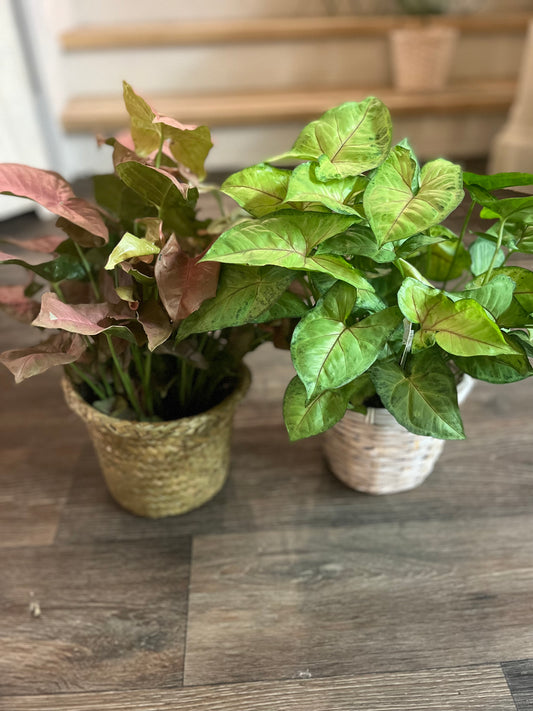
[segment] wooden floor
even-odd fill
[[[265,346],[250,359],[255,383],[236,418],[231,475],[226,487],[211,503],[187,515],[153,522],[135,517],[118,508],[107,494],[84,428],[62,401],[57,374],[44,375],[15,387],[7,370],[0,370],[0,710],[5,711],[314,711],[524,711],[533,707],[533,382],[504,387],[478,384],[463,408],[467,441],[447,443],[435,471],[423,486],[406,494],[376,497],[351,492],[327,471],[317,438],[289,445],[281,420],[280,396],[291,371],[286,355]],[[27,342],[27,333],[0,315],[0,350]],[[42,614],[34,618],[29,609],[38,603]]]

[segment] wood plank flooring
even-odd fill
[[[478,384],[462,409],[468,440],[448,443],[434,472],[420,488],[403,494],[372,498],[349,490],[329,473],[321,455],[319,438],[290,445],[281,420],[281,395],[292,371],[287,355],[265,346],[250,357],[255,382],[236,418],[231,476],[224,490],[203,508],[182,516],[152,522],[123,512],[108,496],[83,426],[62,402],[56,373],[46,374],[16,387],[6,369],[0,370],[0,711],[256,711],[436,711],[525,711],[533,708],[533,385],[530,381],[507,387]],[[0,314],[0,350],[20,344],[27,338],[23,330]]]

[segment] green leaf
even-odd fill
[[[127,186],[114,174],[107,175],[97,175],[93,177],[94,196],[98,204],[112,215],[119,219],[122,225],[129,231],[133,230],[135,221],[141,216],[148,217],[158,215],[155,207],[146,203],[137,193]]]
[[[526,268],[510,266],[512,267],[501,267],[493,270],[492,275],[493,279],[502,275],[508,277],[515,283],[515,287],[512,301],[510,306],[498,319],[499,324],[506,327],[518,327],[528,325],[533,322],[533,318],[529,315],[533,313],[533,272]],[[472,286],[479,286],[483,279],[482,275],[472,282]]]
[[[454,376],[439,354],[432,349],[411,356],[408,362],[408,368],[404,371],[393,359],[377,362],[371,370],[371,376],[379,396],[384,405],[400,424],[413,433],[443,439],[465,439],[464,431],[457,401],[457,395]]]
[[[289,181],[285,202],[290,203],[300,202],[321,204],[336,213],[350,215],[358,215],[359,211],[353,208],[349,203],[356,195],[362,193],[368,181],[364,176],[340,178],[323,182],[316,177],[317,165],[307,162],[296,167],[293,171]]]
[[[349,400],[351,391],[351,384],[337,390],[329,390],[323,392],[310,402],[307,402],[305,386],[296,375],[289,384],[286,391],[283,404],[283,414],[290,440],[294,441],[326,431],[344,417]]]
[[[205,178],[205,160],[213,145],[209,128],[205,126],[185,126],[166,117],[157,116],[153,123],[163,123],[163,136],[170,139],[169,147],[173,156],[179,164],[186,167],[201,179]]]
[[[285,199],[291,171],[278,168],[265,163],[261,163],[230,175],[221,186],[221,191],[230,196],[242,207],[253,216],[260,217],[279,209]]]
[[[306,389],[309,398],[313,398],[325,390],[338,388],[355,379],[369,368],[379,355],[390,335],[403,320],[399,309],[395,307],[383,310],[349,326],[346,322],[356,302],[357,291],[347,284],[337,283],[300,322],[294,332],[291,345],[292,359],[296,370]]]
[[[154,125],[153,121],[155,114],[149,104],[141,97],[137,94],[127,82],[123,81],[123,97],[126,109],[130,117],[130,129],[136,152],[141,156],[147,156],[151,153],[159,148],[162,135],[161,125]]]
[[[270,320],[267,312],[278,300],[294,278],[294,273],[279,267],[246,267],[229,265],[222,268],[216,296],[203,302],[200,308],[183,321],[179,329],[179,338],[182,340],[191,334],[247,324],[253,322],[258,323],[263,321],[263,313]]]
[[[187,186],[181,183],[168,173],[163,170],[132,160],[127,160],[116,165],[116,171],[122,181],[149,203],[160,208],[170,193],[182,204],[186,204]]]
[[[500,218],[517,222],[521,222],[528,225],[533,224],[533,195],[528,197],[510,198],[495,200],[481,210],[480,217],[488,219]]]
[[[261,323],[288,318],[301,318],[308,312],[308,308],[295,293],[285,291],[281,296],[272,306],[260,315],[260,321]]]
[[[448,240],[456,240],[457,236],[450,230],[441,225],[437,225],[430,228],[427,233],[416,234],[402,242],[396,249],[396,253],[398,257],[407,258],[418,251],[428,246],[444,242]]]
[[[317,179],[326,181],[332,179],[358,175],[379,165],[384,159],[390,148],[392,129],[389,111],[382,102],[374,97],[370,97],[361,103],[348,102],[330,110],[304,128],[290,151],[270,160],[288,159],[290,160],[319,161],[316,173]]]
[[[517,186],[527,186],[533,184],[533,174],[515,172],[499,173],[491,175],[481,175],[466,171],[463,174],[463,179],[466,186],[477,185],[487,190],[494,190]]]
[[[461,370],[474,378],[491,383],[501,384],[517,382],[531,376],[533,371],[525,354],[520,355],[483,356],[470,357],[468,358],[455,356],[454,361]]]
[[[452,240],[429,245],[422,256],[413,259],[414,263],[421,269],[429,280],[440,281],[444,281],[456,279],[462,275],[464,271],[469,269],[471,259],[469,253],[462,243]]]
[[[273,216],[260,219],[241,222],[222,234],[214,243],[204,258],[233,263],[244,263],[252,265],[281,264],[290,268],[302,268],[308,254],[321,242],[344,231],[354,222],[354,218],[341,215],[284,211]]]
[[[496,246],[493,242],[482,237],[478,237],[469,247],[471,259],[471,273],[477,276],[487,271],[492,261]],[[505,255],[503,250],[499,249],[495,259],[494,266],[499,267],[505,262]]]
[[[433,289],[434,288],[430,281],[426,279],[424,275],[414,266],[409,262],[401,258],[397,260],[395,264],[401,273],[404,278],[410,277],[423,284]]]
[[[126,232],[111,253],[105,266],[105,270],[111,270],[120,263],[132,258],[150,255],[154,255],[160,253],[160,247],[145,238],[139,238],[128,232]]]
[[[404,316],[412,322],[420,324],[420,329],[414,336],[413,349],[425,347],[434,341],[450,354],[463,356],[515,354],[515,349],[507,343],[498,326],[481,305],[472,299],[464,299],[454,302],[446,295],[411,278],[406,278],[398,293],[398,304]]]
[[[65,280],[86,280],[87,276],[85,270],[77,257],[67,254],[63,254],[55,259],[35,265],[26,262],[0,251],[0,263],[16,265],[20,266],[36,274],[43,279],[53,284],[59,283]]]
[[[362,256],[367,257],[379,263],[386,263],[396,260],[396,254],[393,250],[386,246],[379,248],[375,236],[369,228],[363,225],[355,224],[348,228],[345,233],[333,237],[321,243],[318,248],[316,254],[321,254],[325,253],[341,255],[356,256]]]
[[[464,291],[457,295],[461,298],[474,299],[484,307],[496,320],[509,309],[513,298],[513,294],[515,287],[515,282],[508,276],[501,274],[496,274],[486,285],[476,286],[468,286]]]
[[[382,165],[375,171],[365,192],[363,204],[367,217],[380,245],[389,242],[405,239],[441,222],[449,213],[459,205],[463,197],[461,170],[459,166],[443,159],[438,159],[425,164],[420,173],[420,189],[415,193],[411,187],[418,167],[409,150],[401,146],[396,146]]]

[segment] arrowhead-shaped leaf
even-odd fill
[[[320,244],[317,250],[317,254],[330,254],[354,256],[363,256],[368,257],[379,263],[387,263],[395,260],[397,255],[390,247],[384,246],[380,248],[377,243],[375,236],[369,228],[363,225],[355,224],[348,228],[345,233],[335,236]]]
[[[167,314],[156,300],[152,300],[143,303],[138,312],[138,319],[144,329],[148,342],[148,347],[151,352],[168,339],[172,332],[172,327]]]
[[[261,163],[233,174],[226,179],[221,187],[221,191],[233,198],[238,204],[255,217],[262,217],[279,209],[285,199],[291,171],[278,168],[265,163]]]
[[[115,320],[126,321],[132,318],[132,314],[126,309],[122,315],[119,311],[112,311],[108,303],[92,304],[65,304],[54,293],[48,292],[41,297],[41,310],[32,325],[44,328],[58,329],[82,335],[95,335],[105,332],[135,342],[133,335],[125,326],[110,324],[106,322],[111,319]],[[105,325],[100,322],[106,321]]]
[[[480,275],[486,272],[491,265],[496,247],[496,243],[482,237],[478,237],[469,247],[471,258],[471,272],[476,276]],[[505,254],[503,250],[499,249],[494,261],[493,266],[499,267],[505,262]]]
[[[294,169],[290,178],[285,199],[285,203],[296,203],[300,202],[323,205],[335,213],[350,215],[358,215],[359,211],[349,204],[355,196],[363,192],[369,179],[363,176],[339,178],[323,182],[316,177],[317,165],[313,163],[305,162]]]
[[[152,205],[161,207],[170,194],[184,204],[187,196],[188,186],[182,183],[165,170],[146,165],[137,161],[131,160],[119,163],[116,167],[116,171],[124,183]]]
[[[18,265],[36,274],[45,280],[55,284],[67,279],[72,280],[82,280],[86,278],[86,272],[78,257],[73,256],[68,254],[64,254],[52,260],[34,265],[14,257],[4,252],[0,252],[0,263]]]
[[[108,241],[108,231],[100,212],[95,206],[83,199],[76,197],[70,185],[57,173],[17,164],[0,163],[0,193],[10,194],[31,199],[64,220],[69,225],[74,225],[81,229],[79,233],[81,239],[77,240],[84,246],[97,246]]]
[[[278,300],[285,290],[294,279],[294,272],[278,267],[246,267],[229,265],[222,268],[216,296],[206,301],[180,325],[179,338],[184,339],[190,334],[214,330],[256,322],[261,322],[268,311]]]
[[[533,371],[525,354],[520,355],[515,355],[485,356],[467,357],[454,357],[454,361],[461,370],[474,378],[488,382],[498,384],[502,384],[520,381],[532,375]]]
[[[297,376],[289,383],[284,397],[283,408],[283,415],[290,440],[294,441],[324,432],[341,420],[346,411],[351,392],[350,384],[337,390],[324,391],[310,402],[307,401],[306,388]]]
[[[466,171],[462,173],[464,182],[466,186],[477,185],[489,190],[494,190],[517,186],[527,186],[533,184],[533,174],[515,172],[499,173],[491,175],[481,175]]]
[[[398,308],[394,307],[380,311],[350,326],[346,322],[356,302],[357,291],[347,284],[338,283],[317,303],[316,307],[303,318],[295,329],[291,345],[291,355],[296,370],[306,389],[308,397],[312,399],[325,390],[338,388],[353,380],[367,370],[378,357],[390,335],[402,321],[402,316]]]
[[[258,220],[248,220],[240,223],[222,234],[213,244],[204,258],[227,262],[254,265],[278,264],[291,268],[302,268],[308,254],[321,242],[346,230],[354,221],[353,217],[331,214],[287,212]]]
[[[380,245],[409,237],[439,223],[454,209],[459,205],[463,197],[461,168],[445,159],[438,159],[425,164],[420,172],[420,186],[416,192],[412,187],[418,166],[409,149],[400,145],[395,147],[386,160],[375,172],[365,192],[363,204],[367,217]]]
[[[326,181],[332,179],[358,175],[379,165],[384,159],[390,149],[392,129],[389,111],[382,102],[374,97],[370,97],[360,103],[348,102],[330,110],[304,128],[290,151],[271,160],[287,159],[292,160],[319,161],[316,174],[317,179]]]
[[[413,347],[424,347],[434,341],[450,354],[462,356],[513,354],[517,353],[506,341],[498,326],[481,305],[472,299],[463,299],[455,302],[446,295],[411,278],[406,278],[398,293],[398,304],[405,317],[413,323],[420,323],[420,329],[415,335]]]
[[[144,238],[139,238],[128,232],[126,232],[111,253],[105,266],[105,270],[112,270],[118,264],[131,258],[158,254],[161,250],[156,244]]]
[[[519,198],[508,198],[499,200],[495,200],[481,210],[480,217],[489,219],[500,218],[529,225],[533,224],[533,196]]]
[[[155,268],[155,275],[161,300],[171,320],[175,322],[185,318],[197,310],[203,302],[216,295],[220,265],[215,262],[201,262],[199,257],[190,257],[183,252],[174,234],[164,246],[157,260]]]
[[[77,361],[86,350],[86,346],[82,337],[77,334],[61,333],[53,336],[38,345],[27,348],[11,350],[0,354],[0,361],[15,375],[15,380],[18,384],[25,379],[41,373],[57,365],[65,365]]]
[[[477,286],[469,286],[464,291],[459,294],[451,294],[453,300],[457,295],[461,298],[474,299],[484,307],[496,320],[509,309],[512,301],[515,288],[515,283],[510,277],[503,274],[497,274],[492,277],[490,282],[485,285]]]
[[[433,350],[428,350],[411,356],[408,362],[408,368],[404,371],[394,360],[378,361],[371,370],[371,376],[379,396],[384,405],[400,424],[413,433],[443,439],[464,439],[465,437],[457,400],[457,394],[454,376],[438,353]]]

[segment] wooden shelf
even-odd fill
[[[396,27],[418,27],[422,24],[419,17],[400,15],[383,15],[379,16],[346,16],[267,18],[254,19],[183,22],[176,21],[121,25],[94,25],[77,27],[61,35],[61,47],[68,51],[175,45],[179,46],[244,42],[322,39],[331,38],[380,36]],[[465,33],[476,34],[515,32],[525,32],[529,21],[533,20],[533,12],[507,12],[452,15],[436,15],[424,18],[424,23],[452,26]]]
[[[383,100],[395,115],[446,115],[466,113],[506,112],[509,108],[515,92],[515,82],[510,80],[491,80],[484,82],[452,86],[442,91],[429,93],[411,93],[399,92],[387,87],[290,90],[286,91],[228,93],[201,95],[150,95],[150,99],[160,112],[186,122],[219,126],[254,125],[277,122],[308,120],[317,117],[325,110],[346,101],[359,101],[372,94]],[[128,120],[121,96],[97,97],[78,97],[70,101],[64,110],[62,119],[64,128],[70,132],[96,132],[121,128],[127,125]]]

